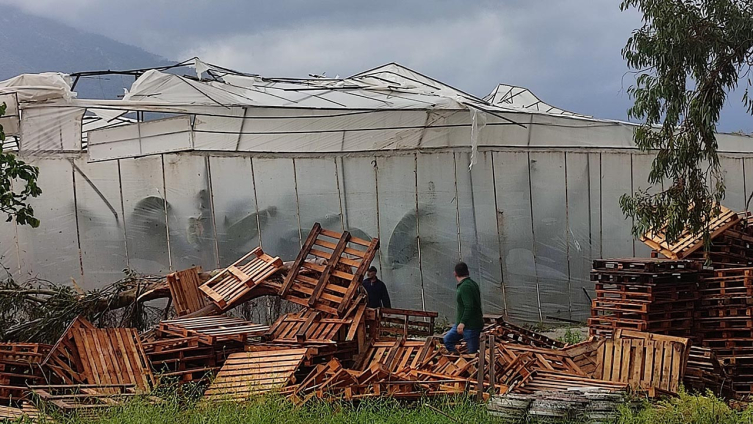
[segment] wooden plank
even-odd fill
[[[309,301],[309,306],[313,306],[318,300],[320,294],[324,288],[329,283],[329,279],[339,262],[340,258],[350,239],[350,233],[346,231],[341,235],[335,248],[332,253],[331,258],[328,262],[317,283],[316,287],[314,288]],[[321,232],[326,235],[325,230]]]
[[[301,267],[304,263],[309,251],[313,246],[322,229],[320,223],[315,223],[291,268],[286,278],[280,291],[280,295],[284,297],[288,294],[299,272]]]

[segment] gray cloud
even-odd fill
[[[32,13],[55,19],[84,30],[102,34],[175,60],[185,59],[197,55],[206,61],[248,72],[265,75],[300,77],[312,72],[344,76],[388,62],[397,62],[479,96],[485,95],[501,82],[527,87],[544,100],[559,107],[604,118],[625,119],[630,102],[625,90],[634,81],[619,53],[631,31],[640,24],[640,17],[635,11],[619,12],[619,1],[570,0],[566,1],[523,0],[467,2],[455,1],[299,1],[251,2],[238,0],[217,2],[150,0],[131,0],[127,2],[102,2],[95,0],[67,0],[65,9],[55,0],[0,0],[0,4],[12,4]],[[724,115],[721,129],[753,131],[750,118],[739,105],[740,94],[734,94]]]

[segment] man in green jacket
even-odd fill
[[[483,315],[481,306],[480,291],[478,284],[469,277],[469,271],[466,263],[460,262],[455,267],[454,273],[457,283],[457,290],[456,295],[457,309],[456,322],[443,339],[445,346],[449,352],[456,352],[456,344],[463,338],[466,342],[469,353],[477,353],[479,346],[479,341],[480,333],[483,327]]]

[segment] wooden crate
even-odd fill
[[[278,257],[272,257],[264,253],[261,248],[257,247],[221,272],[199,287],[222,311],[232,307],[255,287],[264,281],[282,267],[282,260]]]
[[[641,241],[653,249],[659,252],[668,258],[673,259],[681,259],[687,257],[703,246],[703,234],[692,234],[686,230],[679,238],[677,242],[671,244],[666,241],[665,234],[662,232],[655,234],[648,232],[641,237]],[[738,223],[741,219],[738,214],[723,206],[719,206],[721,210],[720,214],[713,218],[708,226],[710,235],[712,239]]]
[[[373,259],[379,246],[379,240],[375,238],[369,241],[350,236],[350,232],[338,233],[321,228],[320,224],[316,223],[309,234],[282,286],[280,293],[283,298],[295,303],[334,315],[343,316],[351,307],[362,278]],[[326,264],[322,265],[307,259],[310,258],[326,260]],[[301,269],[306,269],[310,275],[303,275]]]
[[[205,294],[198,289],[202,284],[199,275],[201,271],[201,267],[195,267],[173,273],[167,275],[167,283],[169,287],[174,308],[177,316],[183,316],[200,310],[209,304]]]
[[[162,321],[159,325],[157,332],[158,337],[185,337],[194,336],[198,337],[200,341],[207,345],[214,345],[219,342],[230,341],[234,341],[244,343],[250,338],[255,337],[260,337],[266,333],[269,329],[267,325],[258,324],[239,318],[221,315],[219,316],[214,316],[191,318],[180,318],[173,320]]]
[[[294,374],[308,355],[308,348],[294,348],[266,351],[237,353],[230,355],[212,383],[205,393],[204,398],[211,401],[220,401],[224,400],[241,401],[247,400],[251,396],[281,389],[290,383],[294,381]]]

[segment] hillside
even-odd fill
[[[3,6],[0,20],[2,27],[0,34],[0,81],[24,73],[31,73],[49,71],[70,72],[109,69],[128,69],[159,66],[171,63],[165,59],[139,48],[115,41],[104,36],[84,32],[49,19],[31,15],[9,6]],[[112,98],[123,93],[122,86],[128,87],[134,81],[130,77],[110,76],[80,81],[76,89],[80,97],[103,98]]]

